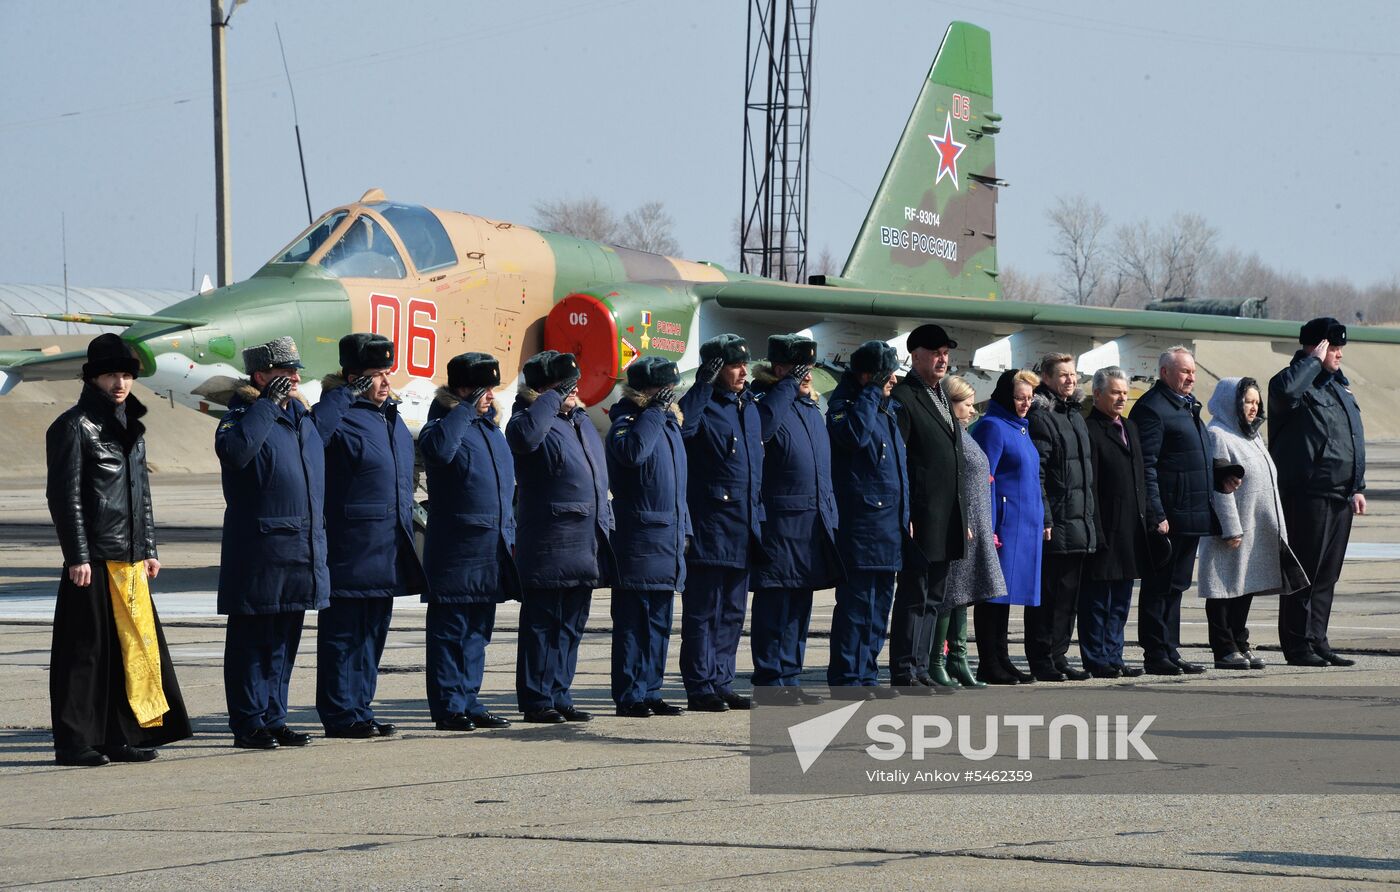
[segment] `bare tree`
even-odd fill
[[[830,276],[839,276],[842,270],[842,266],[836,259],[827,245],[823,245],[821,250],[813,261],[809,261],[807,271],[809,276],[821,275]]]
[[[537,224],[544,229],[590,240],[608,243],[615,242],[618,231],[618,221],[612,210],[595,196],[585,196],[578,199],[559,199],[542,201],[534,205]]]
[[[639,250],[666,255],[678,255],[682,251],[672,232],[674,222],[661,201],[650,201],[629,212],[623,217],[617,237],[618,244]]]
[[[1070,198],[1060,196],[1046,214],[1054,230],[1056,239],[1053,255],[1060,261],[1060,274],[1054,284],[1071,303],[1082,305],[1095,303],[1104,273],[1102,235],[1107,224],[1107,216],[1098,204],[1089,202],[1082,194]]]
[[[1028,276],[1011,267],[1002,265],[997,279],[1001,299],[1009,301],[1046,303],[1053,302],[1056,295],[1055,286],[1043,275]]]
[[[1173,297],[1197,297],[1204,283],[1204,274],[1215,254],[1214,244],[1219,232],[1197,214],[1177,214],[1165,225],[1158,227],[1146,220],[1118,228],[1112,250],[1114,271],[1120,279],[1128,305],[1141,306],[1150,301]]]

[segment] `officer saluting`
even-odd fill
[[[687,576],[683,597],[681,670],[691,710],[715,712],[751,708],[751,699],[733,692],[736,656],[746,608],[751,551],[757,553],[763,509],[760,499],[763,465],[761,419],[746,384],[749,350],[743,337],[725,333],[702,343],[695,384],[679,402],[688,422],[684,433],[689,464],[688,501],[695,532],[687,556]]]
[[[392,735],[396,726],[376,721],[371,705],[377,685],[378,667],[386,643],[394,597],[422,593],[427,587],[414,544],[412,528],[414,455],[412,437],[398,413],[388,380],[395,356],[393,343],[380,335],[352,333],[339,340],[341,374],[326,376],[313,416],[325,445],[327,499],[325,509],[331,589],[330,606],[320,612],[318,623],[317,709],[328,737],[361,738]]]
[[[836,605],[832,620],[828,681],[836,698],[869,700],[899,696],[893,688],[878,688],[878,658],[885,640],[895,589],[895,575],[902,567],[902,550],[910,525],[909,489],[904,444],[897,421],[898,404],[890,399],[898,366],[897,352],[883,341],[866,341],[851,356],[849,369],[831,395],[827,424],[833,445],[832,476],[841,519],[837,542],[847,566],[847,578],[836,586]],[[837,688],[863,688],[844,692]]]
[[[478,700],[485,666],[485,650],[491,639],[497,603],[520,597],[520,582],[514,558],[515,526],[513,507],[515,480],[513,459],[499,423],[492,390],[500,384],[499,362],[488,353],[468,352],[455,357],[447,363],[447,386],[440,388],[417,441],[426,467],[429,498],[424,563],[428,579],[426,674],[429,708],[438,730],[453,731],[509,727],[510,721],[490,713]]]
[[[578,647],[587,621],[593,588],[607,584],[612,564],[609,537],[613,525],[603,444],[575,394],[580,374],[574,355],[546,350],[527,361],[522,369],[524,381],[505,434],[515,458],[519,497],[517,558],[523,585],[516,681],[518,701],[527,723],[589,722],[591,714],[575,707],[569,690],[576,670]]]
[[[311,738],[286,726],[288,688],[300,640],[305,611],[328,606],[330,585],[326,564],[327,541],[324,523],[324,444],[298,391],[302,364],[294,341],[286,336],[243,351],[244,366],[251,379],[239,386],[215,435],[225,501],[217,611],[228,616],[224,660],[224,677],[230,724],[238,747],[260,749],[305,745]]]
[[[612,694],[619,716],[643,718],[655,715],[679,715],[685,711],[662,700],[661,690],[673,618],[674,594],[685,586],[685,542],[692,533],[686,499],[687,460],[682,433],[683,416],[674,403],[674,387],[680,381],[676,364],[659,356],[644,356],[629,366],[622,398],[609,410],[611,427],[605,441],[616,526],[612,544],[619,561],[610,604],[613,623],[612,660]]]
[[[754,664],[753,684],[778,687],[770,701],[777,705],[821,702],[821,697],[801,691],[799,676],[802,670],[814,590],[831,587],[843,575],[835,548],[837,509],[831,478],[831,447],[824,420],[813,393],[811,370],[816,357],[817,342],[801,334],[770,336],[768,344],[768,364],[757,366],[755,387],[766,440],[761,496],[766,514],[762,540],[767,561],[755,571],[751,644]]]

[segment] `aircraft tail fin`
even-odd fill
[[[948,28],[840,278],[826,284],[848,284],[869,289],[984,298],[997,298],[995,209],[998,187],[1005,185],[995,176],[994,137],[1000,130],[1000,116],[993,112],[990,33],[983,28],[955,21]]]

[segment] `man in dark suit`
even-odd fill
[[[1191,584],[1199,538],[1212,533],[1210,498],[1214,478],[1211,443],[1200,417],[1201,403],[1192,396],[1196,370],[1195,358],[1187,348],[1178,345],[1163,353],[1159,360],[1159,377],[1154,387],[1139,399],[1130,414],[1138,428],[1143,450],[1149,524],[1169,538],[1172,556],[1164,564],[1145,573],[1140,590],[1138,614],[1139,641],[1144,651],[1144,668],[1148,674],[1165,675],[1198,674],[1206,669],[1183,660],[1178,651],[1181,595]]]
[[[1086,562],[1078,604],[1078,619],[1081,656],[1085,670],[1099,678],[1137,677],[1143,669],[1127,666],[1123,658],[1124,630],[1130,610],[1134,581],[1142,577],[1144,568],[1149,565],[1149,534],[1147,526],[1147,498],[1142,446],[1135,422],[1122,416],[1130,390],[1127,372],[1116,366],[1098,370],[1093,376],[1093,408],[1087,418],[1096,505],[1095,519],[1099,548]],[[1158,539],[1165,549],[1165,538]]]
[[[907,341],[913,369],[894,387],[891,396],[899,404],[898,425],[906,445],[912,528],[902,570],[899,575],[891,619],[890,652],[891,685],[910,687],[915,694],[933,694],[935,687],[928,664],[934,631],[945,592],[949,562],[963,557],[968,529],[962,479],[963,457],[960,428],[952,416],[942,382],[949,369],[949,351],[958,345],[939,324],[926,324],[912,330]]]

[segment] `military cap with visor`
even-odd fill
[[[957,348],[957,341],[951,338],[943,327],[937,324],[929,323],[919,326],[910,332],[906,344],[907,350],[912,353],[916,349],[920,347],[932,350],[937,350],[943,347]]]

